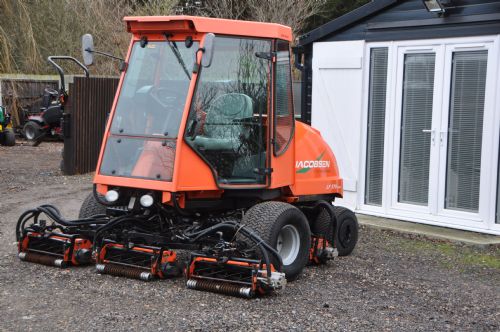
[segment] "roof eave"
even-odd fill
[[[311,31],[300,36],[298,42],[300,46],[305,46],[336,32],[384,9],[400,1],[401,0],[372,0],[372,1],[352,11],[329,22]]]

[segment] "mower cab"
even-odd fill
[[[181,205],[189,205],[189,196],[202,194],[216,199],[230,190],[249,190],[250,197],[269,189],[267,197],[280,198],[285,190],[292,201],[309,193],[342,196],[342,185],[333,153],[316,131],[294,119],[289,43],[292,38],[291,29],[281,25],[180,16],[175,17],[125,17],[128,29],[133,35],[127,58],[127,70],[123,73],[104,139],[94,182],[102,196],[110,190],[118,191],[121,204],[128,205],[130,197],[128,188],[140,189],[144,193],[153,193],[154,202],[174,204],[174,195]]]

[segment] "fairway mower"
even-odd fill
[[[318,131],[294,119],[290,56],[291,29],[283,25],[185,16],[165,17],[125,17],[127,29],[133,36],[106,130],[94,179],[94,190],[85,198],[77,220],[66,220],[55,206],[44,205],[25,212],[19,219],[16,230],[20,260],[61,267],[94,264],[98,273],[132,278],[145,281],[185,276],[188,288],[248,298],[275,292],[299,277],[306,265],[324,264],[338,255],[349,255],[357,243],[358,224],[353,211],[333,205],[334,200],[343,196],[343,185],[334,154]],[[96,53],[91,35],[82,37],[84,63],[90,66]]]
[[[47,60],[56,70],[60,77],[60,85],[59,90],[49,88],[45,88],[43,93],[41,106],[39,112],[35,114],[28,115],[22,131],[25,138],[29,141],[33,143],[33,146],[37,146],[42,142],[45,137],[63,138],[62,127],[62,122],[64,114],[64,109],[68,96],[65,86],[65,76],[63,68],[55,62],[58,61],[68,61],[73,63],[80,67],[84,72],[85,76],[89,78],[89,73],[88,68],[75,58],[68,56],[49,56]]]

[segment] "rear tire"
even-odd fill
[[[334,208],[331,204],[325,201],[320,201],[317,207],[318,211],[313,215],[314,219],[310,221],[312,234],[317,236],[324,237],[332,246],[334,242],[334,235],[336,227],[336,224]]]
[[[357,219],[354,213],[350,210],[346,208],[342,207],[334,207],[335,214],[337,222],[337,228],[335,234],[335,241],[337,248],[339,256],[346,256],[350,254],[354,249],[357,243],[358,239],[358,234],[359,228]]]
[[[91,192],[85,199],[82,204],[79,213],[79,219],[83,219],[98,215],[106,214],[106,206],[103,205],[96,201],[94,196]]]
[[[34,141],[42,135],[42,130],[41,126],[37,123],[33,121],[29,121],[24,125],[23,130],[23,134],[25,138],[29,141]]]
[[[282,272],[285,273],[287,280],[292,281],[296,279],[301,273],[303,269],[308,263],[311,237],[309,225],[305,215],[297,208],[287,203],[281,202],[265,202],[256,205],[249,209],[243,217],[242,224],[250,228],[266,242],[281,254],[283,261],[283,265]],[[272,255],[268,256],[273,265],[277,266],[276,258]],[[255,245],[255,243],[246,238],[242,239],[251,247]]]
[[[15,144],[15,134],[13,130],[9,128],[7,129],[5,129],[3,133],[0,133],[1,137],[0,136],[0,141],[1,145],[8,146],[14,146]]]

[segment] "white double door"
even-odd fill
[[[494,221],[497,187],[498,145],[492,144],[498,137],[498,120],[496,102],[496,79],[498,71],[498,43],[491,42],[401,46],[394,48],[393,59],[396,70],[393,74],[393,122],[389,130],[393,130],[390,150],[386,160],[388,187],[386,193],[390,214],[475,229],[500,229]]]

